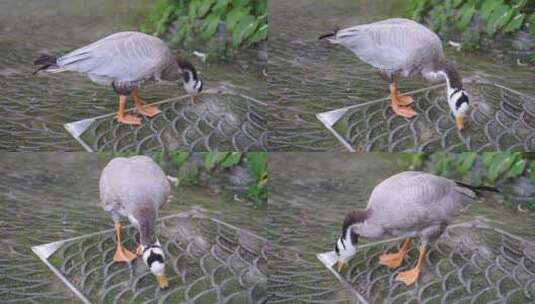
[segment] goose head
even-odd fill
[[[359,235],[355,233],[352,229],[348,229],[345,235],[342,235],[338,238],[334,248],[337,256],[337,261],[335,265],[338,272],[341,272],[347,265],[349,260],[357,253],[358,245],[358,239]]]
[[[159,287],[163,289],[168,287],[169,284],[167,276],[165,274],[165,255],[163,250],[158,240],[155,243],[147,246],[143,246],[143,260],[151,272],[156,277],[158,281]]]
[[[447,96],[448,104],[455,118],[457,128],[461,131],[464,127],[464,118],[467,116],[470,109],[469,99],[469,95],[463,87],[463,83],[454,63],[449,61],[444,61],[439,64],[439,73],[446,79],[447,85]]]
[[[192,63],[188,61],[182,59],[178,59],[177,62],[183,74],[183,86],[185,90],[194,100],[197,98],[198,94],[202,92],[203,86],[203,82],[198,75],[196,70]]]
[[[459,130],[462,130],[464,127],[464,118],[467,116],[470,109],[469,101],[469,97],[466,91],[462,88],[453,88],[448,85],[448,91],[447,89],[448,99],[448,103],[451,110],[456,120],[456,125]]]
[[[342,227],[342,232],[340,236],[337,240],[334,250],[337,256],[337,261],[335,265],[338,272],[341,272],[348,262],[357,252],[359,235],[358,231],[368,216],[368,212],[366,210],[362,211],[354,211],[348,214],[344,220]]]

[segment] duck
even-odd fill
[[[464,119],[470,110],[469,96],[463,85],[462,79],[454,63],[445,58],[441,40],[437,34],[423,25],[411,20],[403,18],[393,18],[371,23],[359,25],[342,29],[336,29],[330,33],[320,36],[319,40],[327,39],[330,43],[342,45],[350,50],[362,61],[376,68],[383,79],[390,83],[390,93],[391,107],[396,115],[407,118],[411,118],[418,114],[410,106],[414,100],[410,95],[400,95],[398,88],[399,77],[411,77],[417,75],[421,75],[428,81],[436,82],[445,80],[447,85],[447,101],[455,120],[456,128],[461,131],[464,127]]]
[[[140,94],[140,86],[147,81],[177,81],[182,77],[184,90],[191,96],[192,103],[196,102],[198,94],[203,90],[203,83],[192,63],[184,59],[175,57],[165,42],[158,38],[144,33],[133,31],[125,31],[112,34],[90,44],[74,50],[64,55],[58,57],[47,54],[43,54],[33,62],[38,67],[34,74],[41,72],[54,73],[72,71],[85,74],[94,82],[98,84],[112,87],[119,97],[119,105],[117,115],[118,122],[129,125],[140,125],[142,120],[136,116],[125,113],[127,98],[131,94],[136,111],[145,117],[154,117],[161,112],[156,106],[145,106]]]
[[[160,208],[167,202],[170,192],[170,184],[164,172],[149,156],[135,156],[128,158],[118,157],[113,159],[106,165],[101,174],[99,183],[101,206],[113,220],[117,241],[115,253],[113,258],[114,262],[123,262],[130,263],[138,257],[142,256],[143,261],[150,271],[157,279],[160,288],[168,288],[168,279],[165,273],[165,254],[156,235],[156,222]],[[125,217],[139,232],[139,244],[135,253],[122,246],[121,235],[122,226],[120,221]]]
[[[399,273],[395,279],[408,285],[414,284],[418,279],[430,242],[436,240],[445,230],[449,222],[463,210],[468,205],[479,200],[481,191],[499,192],[496,188],[484,186],[473,186],[428,173],[416,171],[406,171],[394,175],[384,180],[375,187],[371,194],[366,209],[349,212],[343,221],[342,232],[336,242],[334,249],[337,259],[335,266],[340,273],[351,258],[357,253],[359,238],[380,239],[387,237],[399,237],[404,238],[398,252],[382,254],[379,258],[379,264],[392,268],[400,267],[411,247],[414,238],[419,238],[420,242],[418,258],[415,266],[412,269]]]

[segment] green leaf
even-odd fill
[[[172,158],[173,162],[178,166],[180,166],[184,163],[185,163],[188,158],[189,160],[189,158],[191,154],[190,152],[175,152],[177,153],[173,153]]]
[[[207,40],[215,35],[216,32],[220,21],[219,17],[215,15],[209,15],[205,20],[203,25],[201,34],[201,38]]]
[[[521,28],[522,25],[524,20],[525,15],[523,13],[519,13],[517,12],[516,14],[509,22],[505,27],[503,30],[505,31],[503,32],[513,32]]]
[[[234,47],[238,46],[253,34],[258,26],[259,20],[253,16],[247,15],[240,20],[233,31],[232,36],[232,40]]]
[[[487,32],[490,36],[492,36],[511,19],[513,12],[509,6],[505,4],[502,4],[494,10],[491,16],[486,28]]]
[[[480,9],[480,13],[483,20],[486,21],[488,20],[493,12],[498,6],[503,5],[503,1],[501,0],[486,0],[488,1],[484,1]]]
[[[267,0],[255,0],[254,3],[254,7],[253,11],[255,14],[256,15],[263,15],[267,13]]]
[[[212,7],[212,12],[213,12],[219,16],[222,16],[223,14],[227,9],[227,8],[231,2],[231,0],[217,0],[216,4]]]
[[[242,10],[238,8],[239,9],[234,9],[230,11],[227,15],[225,20],[228,30],[232,32],[237,24],[247,13],[245,10]]]
[[[535,13],[532,13],[529,18],[527,22],[529,23],[529,31],[532,36],[535,37]]]
[[[521,10],[526,5],[528,0],[514,0],[513,2],[513,6],[516,10],[517,9]]]
[[[206,170],[208,171],[212,171],[223,159],[225,159],[230,152],[207,152],[205,155],[205,161],[204,165]]]
[[[525,159],[517,159],[517,160],[509,169],[506,173],[505,176],[505,178],[514,178],[519,176],[522,175],[525,169],[527,162]]]
[[[452,0],[452,6],[453,8],[457,8],[464,0]]]
[[[499,153],[491,152],[484,152],[482,156],[482,161],[485,167],[490,167],[494,159]]]
[[[233,7],[238,8],[244,8],[248,7],[249,3],[249,0],[233,0],[232,3]],[[258,0],[254,0],[252,1],[256,1]]]
[[[495,182],[500,176],[502,174],[508,170],[517,159],[517,155],[509,153],[502,152],[497,154],[493,161],[488,169],[488,178],[491,182]]]
[[[263,152],[250,152],[246,154],[246,158],[249,169],[253,175],[258,181],[262,179],[263,175],[267,173],[267,153]]]
[[[250,38],[250,42],[253,43],[255,43],[266,40],[268,37],[268,26],[269,25],[265,24],[258,28],[258,29]]]
[[[197,14],[201,18],[206,16],[210,10],[211,7],[215,4],[216,0],[197,0],[195,1],[200,1],[201,3],[198,9]]]
[[[474,164],[477,157],[477,153],[475,152],[464,152],[459,155],[458,163],[458,167],[457,169],[460,175],[464,176],[470,171]]]
[[[531,179],[531,181],[535,183],[535,161],[531,161],[531,163],[528,170],[530,179]]]
[[[221,165],[223,168],[227,168],[232,167],[238,164],[240,161],[242,157],[242,153],[240,152],[231,152],[221,163]]]
[[[202,4],[202,2],[198,0],[196,0],[191,2],[190,1],[188,14],[189,18],[194,19],[198,18],[200,14],[198,13]]]
[[[469,24],[473,16],[476,11],[474,4],[469,3],[465,3],[462,7],[459,12],[458,18],[458,22],[456,24],[459,29],[462,30],[466,29],[466,28]]]

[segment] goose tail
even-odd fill
[[[464,183],[457,181],[454,182],[460,187],[465,188],[472,190],[477,196],[481,196],[481,192],[493,192],[497,193],[501,192],[495,187],[483,186],[475,186]]]
[[[338,33],[339,29],[337,26],[331,33],[325,34],[319,37],[318,40],[322,40],[327,38],[336,37],[337,33]]]
[[[50,55],[42,54],[41,56],[34,61],[34,65],[39,66],[33,73],[33,75],[37,74],[40,71],[50,69],[56,69],[58,68],[57,63],[57,57],[52,56]]]

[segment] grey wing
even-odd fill
[[[405,69],[409,69],[431,60],[436,56],[442,54],[442,48],[440,40],[434,33],[423,26],[413,21],[397,18],[399,19],[391,19],[369,24],[357,26],[341,30],[337,34],[335,39],[331,40],[332,42],[344,45],[357,55],[363,61],[379,69],[384,70],[396,71]]]
[[[439,224],[448,220],[460,211],[459,197],[454,194],[456,186],[454,182],[445,178],[422,172],[413,172],[409,171],[394,176],[386,180],[377,187],[372,194],[370,201],[369,208],[372,209],[372,214],[378,214],[377,218],[381,225],[388,229],[414,229],[432,224]]]
[[[163,170],[162,170],[158,164],[156,164],[152,158],[145,156],[136,156],[129,159],[133,162],[131,163],[136,163],[135,167],[144,169],[143,175],[145,176],[143,183],[143,186],[150,192],[146,194],[148,194],[151,198],[151,200],[154,204],[154,206],[157,210],[166,203],[170,194],[171,189],[169,181]]]
[[[159,74],[169,61],[171,54],[167,46],[160,39],[145,34],[134,32],[120,32],[104,38],[89,45],[73,51],[63,56],[58,59],[58,65],[60,69],[80,72],[89,74],[92,78],[115,79],[123,81],[138,81],[148,79]]]
[[[124,207],[120,197],[114,190],[113,179],[112,173],[108,166],[102,171],[99,183],[99,187],[101,206],[112,218],[115,222],[119,221],[121,216],[125,216],[122,213]]]

